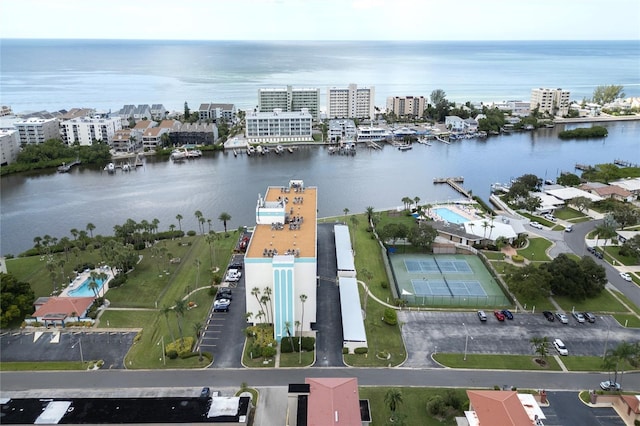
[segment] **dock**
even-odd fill
[[[471,198],[472,196],[470,192],[464,189],[461,185],[464,181],[464,177],[459,176],[459,177],[438,178],[434,178],[433,183],[436,184],[445,183],[451,186],[455,190],[466,197]]]
[[[60,167],[59,165],[58,169],[57,169],[59,173],[65,173],[69,172],[72,167],[77,165],[81,164],[81,161],[77,160],[67,164],[63,163]]]
[[[615,159],[613,163],[618,166],[627,168],[630,167],[639,167],[639,165],[637,164],[632,163],[628,161],[617,159]]]
[[[592,166],[583,164],[576,163],[575,165],[575,169],[584,171],[592,169]]]
[[[376,150],[380,150],[383,148],[375,142],[373,141],[368,141],[367,144],[368,147]]]
[[[436,140],[446,144],[450,144],[450,142],[436,135],[435,138]]]

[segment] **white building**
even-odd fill
[[[229,123],[234,123],[237,118],[237,112],[235,104],[214,103],[205,103],[200,105],[198,112],[200,120],[211,120],[216,123],[218,119],[222,119]]]
[[[327,95],[327,118],[342,118],[373,119],[375,116],[375,90],[373,86],[366,88],[360,88],[355,84],[351,84],[346,88],[328,88]]]
[[[258,90],[258,112],[272,112],[277,109],[288,112],[294,112],[301,111],[306,108],[316,122],[319,118],[320,102],[320,88],[294,88],[290,85],[285,88],[262,88]]]
[[[529,102],[517,100],[506,101],[507,108],[511,111],[512,115],[518,116],[522,116],[522,117],[530,115],[530,107],[531,103]]]
[[[570,92],[560,88],[556,89],[540,88],[532,89],[531,95],[530,108],[531,112],[537,108],[540,113],[547,113],[556,116],[563,116],[568,114],[570,102]]]
[[[327,134],[329,142],[338,142],[348,140],[355,140],[357,133],[357,129],[353,120],[347,119],[334,119],[329,121],[328,128],[328,134]]]
[[[13,123],[14,127],[18,130],[20,137],[20,144],[41,144],[50,139],[60,139],[60,130],[58,124],[58,120],[54,118],[45,119],[32,117],[25,120],[18,120]]]
[[[289,334],[296,335],[295,323],[300,322],[303,335],[311,333],[311,327],[316,321],[317,253],[317,189],[313,187],[305,187],[302,180],[291,180],[287,186],[269,186],[264,197],[259,194],[256,209],[256,225],[247,248],[244,260],[246,287],[246,305],[247,313],[251,313],[249,321],[254,323],[269,322],[274,324],[274,338],[278,341]],[[266,303],[259,303],[260,298],[267,295],[269,299]],[[291,327],[287,332],[287,323]],[[259,294],[254,294],[257,287]]]
[[[421,96],[395,96],[393,97],[388,97],[386,108],[388,113],[391,112],[399,117],[405,116],[418,117],[422,116],[426,108],[427,102],[425,97]]]
[[[460,132],[464,130],[465,126],[465,123],[463,119],[457,116],[446,116],[445,119],[445,125],[448,130]]]
[[[122,121],[119,117],[109,118],[95,118],[84,117],[63,121],[60,125],[63,141],[70,145],[77,142],[81,145],[91,146],[94,141],[102,141],[111,144],[113,140],[114,136],[117,131],[122,129]]]
[[[18,130],[0,129],[0,166],[8,165],[16,161],[18,155],[20,151],[20,138]]]
[[[313,141],[312,134],[312,115],[304,108],[299,112],[283,112],[277,109],[272,112],[255,112],[247,113],[245,118],[246,122],[246,128],[245,137],[249,143],[269,143],[292,142],[306,142]]]

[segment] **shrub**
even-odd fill
[[[262,347],[256,344],[254,344],[250,346],[250,357],[253,358],[258,358],[262,356],[263,352]]]
[[[368,348],[366,347],[357,347],[359,348],[355,348],[354,351],[355,354],[364,354],[368,353]]]
[[[463,402],[459,396],[459,394],[452,390],[448,390],[445,392],[444,399],[444,403],[449,406],[455,409],[456,410],[458,410],[462,408]]]
[[[271,358],[271,357],[275,356],[276,352],[276,348],[269,346],[262,348],[262,355],[267,358]]]
[[[524,258],[520,255],[516,254],[511,256],[512,261],[516,263],[522,263],[524,262]]]
[[[395,310],[391,308],[386,308],[384,312],[384,314],[383,321],[386,323],[390,325],[396,325],[397,323],[397,314]]]
[[[176,359],[178,356],[178,354],[176,350],[170,349],[172,350],[168,350],[165,352],[167,357],[171,359]]]
[[[316,338],[307,336],[308,337],[302,337],[302,343],[301,341],[302,349],[305,351],[309,352],[314,350],[315,348],[315,339]]]
[[[196,231],[192,230],[189,230],[187,233],[188,236],[192,237],[196,235]]]
[[[128,276],[128,274],[120,274],[110,281],[109,282],[109,287],[112,288],[116,288],[127,282]]]
[[[386,281],[381,281],[381,286],[383,289],[387,289],[388,287],[388,282]]]
[[[342,354],[345,355],[343,354],[347,354],[349,353],[349,349],[347,347],[343,347],[342,350]]]
[[[186,354],[190,353],[194,343],[194,338],[189,336],[182,339],[178,339],[174,341],[167,344],[166,349],[168,353],[169,350],[173,350],[181,357]]]
[[[436,395],[429,399],[426,405],[427,412],[433,416],[441,416],[446,413],[446,405],[441,396],[440,395]]]
[[[280,347],[281,353],[289,353],[294,352],[297,348],[296,349],[297,344],[297,339],[293,339],[296,340],[295,342],[292,342],[290,338],[283,338],[281,341]]]

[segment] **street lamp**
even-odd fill
[[[157,343],[157,345],[161,345],[159,344],[162,343],[162,355],[163,365],[167,366],[166,365],[166,356],[164,340],[164,336],[161,336],[161,338]]]
[[[76,344],[79,345],[79,348],[81,360],[82,364],[84,364],[83,350],[82,349],[81,337],[79,337],[77,343],[71,346],[72,350],[73,349],[75,348]]]
[[[473,341],[473,337],[469,335],[467,328],[464,322],[462,324],[465,330],[465,340],[464,359],[462,360],[466,361],[467,360],[467,356],[468,342],[470,336]]]

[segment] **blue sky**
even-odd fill
[[[104,1],[82,0],[0,0],[0,38],[62,38],[220,40],[539,40],[640,39],[640,0],[357,0],[116,0]]]

